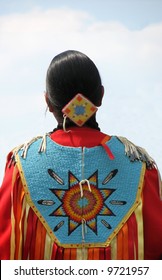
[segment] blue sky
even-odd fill
[[[55,0],[30,0],[26,1],[18,0],[0,0],[0,7],[1,5],[0,14],[8,14],[31,11],[34,7],[38,7],[42,9],[54,8],[67,7],[74,9],[79,9],[83,11],[87,10],[86,11],[91,14],[99,20],[108,20],[119,21],[126,25],[129,29],[139,29],[151,23],[155,23],[160,22],[162,17],[161,13],[162,7],[162,0],[84,0],[80,1],[72,0],[63,0],[59,1]]]
[[[36,135],[42,134],[51,130],[57,125],[50,112],[45,115],[46,106],[44,102],[45,78],[47,67],[54,56],[58,53],[67,49],[77,49],[87,54],[96,64],[100,72],[105,89],[105,94],[102,107],[98,112],[98,120],[103,131],[112,135],[123,135],[139,145],[145,147],[157,162],[162,174],[162,133],[161,129],[162,117],[161,103],[162,102],[162,1],[139,0],[106,0],[58,1],[52,0],[40,1],[0,0],[0,84],[1,88],[0,95],[0,112],[1,126],[0,149],[0,181],[3,175],[6,154],[15,146],[22,143]]]
[[[150,23],[155,23],[160,22],[162,17],[161,13],[162,7],[162,0],[84,0],[80,1],[72,0],[45,0],[30,0],[26,1],[18,0],[1,0],[0,3],[1,7],[0,14],[11,14],[15,12],[26,12],[31,10],[35,6],[43,9],[64,7],[68,7],[74,9],[79,9],[83,11],[87,10],[86,11],[91,14],[99,20],[110,20],[119,21],[126,25],[129,28],[133,29],[137,29],[142,28]]]

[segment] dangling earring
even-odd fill
[[[63,130],[67,133],[68,133],[72,130],[66,130],[66,121],[67,117],[64,113],[63,118]]]
[[[49,109],[48,105],[47,104],[45,111],[45,116],[46,116]]]

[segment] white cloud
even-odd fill
[[[28,54],[39,52],[45,49],[47,50],[53,48],[52,43],[53,45],[54,41],[56,46],[59,42],[57,38],[65,40],[69,37],[69,32],[74,33],[79,31],[82,29],[83,21],[84,23],[89,16],[85,13],[77,12],[66,9],[57,9],[55,10],[49,10],[45,11],[39,10],[35,10],[29,13],[8,15],[9,16],[2,16],[0,20],[1,31],[2,45],[5,49],[10,50],[14,53],[19,54],[24,56],[24,51]]]
[[[1,153],[4,155],[12,145],[12,139],[15,138],[14,142],[19,144],[19,139],[24,135],[30,137],[35,130],[35,125],[42,131],[49,128],[47,121],[42,125],[45,107],[42,96],[45,85],[45,79],[46,69],[51,59],[58,53],[67,49],[76,49],[84,52],[96,62],[101,74],[106,89],[103,106],[99,112],[99,118],[102,128],[111,133],[124,134],[142,145],[147,146],[149,150],[154,152],[155,157],[159,163],[162,171],[162,161],[159,153],[162,153],[161,142],[162,134],[161,130],[162,116],[161,106],[162,100],[162,23],[150,25],[141,30],[130,30],[119,22],[98,21],[89,14],[84,12],[67,9],[42,10],[36,9],[28,13],[20,14],[13,14],[0,17],[0,83],[1,87],[0,96],[1,101],[0,106],[0,117],[5,125],[17,126],[11,132],[16,135],[10,138],[10,130],[1,126],[1,132],[3,136],[1,139]],[[53,119],[49,118],[49,124],[52,125]]]

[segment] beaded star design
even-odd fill
[[[114,214],[109,207],[105,203],[106,199],[116,190],[114,189],[103,188],[99,189],[98,186],[98,170],[88,178],[90,184],[91,192],[87,187],[87,183],[83,184],[83,198],[81,195],[79,181],[69,170],[69,181],[67,190],[59,189],[49,189],[60,201],[60,205],[49,215],[51,216],[68,217],[68,235],[75,231],[81,224],[83,219],[85,220],[88,227],[97,235],[97,216],[114,216]]]

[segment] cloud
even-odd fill
[[[99,111],[99,120],[103,129],[110,133],[120,134],[124,133],[133,140],[139,140],[139,144],[146,146],[155,152],[155,157],[158,159],[162,170],[162,160],[159,159],[159,150],[162,155],[160,140],[162,134],[161,130],[162,116],[161,106],[162,100],[162,23],[149,25],[140,30],[130,30],[118,21],[99,21],[90,14],[86,12],[63,8],[61,9],[52,9],[46,10],[34,9],[30,12],[21,14],[13,14],[0,16],[0,83],[1,87],[0,96],[1,100],[0,107],[0,117],[7,126],[12,126],[12,133],[15,134],[15,143],[28,134],[31,136],[35,131],[35,126],[42,131],[55,124],[51,116],[42,126],[44,116],[45,106],[42,98],[45,87],[45,80],[46,70],[53,56],[62,51],[69,49],[76,49],[84,52],[95,62],[99,69],[105,88],[105,94],[103,106]],[[12,145],[12,139],[10,139],[10,130],[5,128],[1,128],[3,143],[0,144],[3,149],[2,155],[8,151],[8,147]],[[11,140],[5,141],[6,137]],[[159,133],[159,137],[155,136]]]
[[[162,27],[162,23],[149,26],[141,30],[135,31],[129,30],[119,22],[96,21],[89,13],[66,9],[43,10],[35,9],[33,11],[22,14],[16,14],[5,16],[1,16],[0,20],[1,32],[1,55],[8,51],[19,56],[29,55],[46,51],[53,51],[63,49],[67,46],[76,46],[90,51],[98,55],[100,54],[100,49],[103,50],[101,54],[113,59],[112,53],[118,56],[121,55],[128,55],[134,51],[140,58],[147,59],[152,52],[156,50],[161,56]]]
[[[105,81],[112,81],[114,85],[116,80],[120,83],[131,85],[137,84],[159,83],[161,78],[162,65],[160,62],[162,59],[162,23],[148,26],[141,30],[133,31],[127,28],[119,22],[98,21],[88,13],[67,9],[61,9],[45,10],[34,9],[33,11],[22,14],[13,14],[0,17],[0,38],[1,42],[0,47],[0,70],[2,74],[0,79],[3,90],[11,91],[11,86],[15,88],[19,91],[29,91],[30,86],[29,83],[33,85],[33,90],[38,90],[37,84],[40,84],[40,77],[42,81],[43,86],[46,68],[54,55],[67,49],[77,49],[87,53],[91,58],[95,60]],[[25,86],[21,86],[22,81]]]
[[[59,9],[43,11],[38,9],[39,10],[34,10],[28,13],[20,14],[13,14],[6,16],[2,16],[0,22],[1,27],[2,45],[3,47],[11,50],[15,53],[20,55],[24,55],[24,47],[26,53],[29,54],[42,51],[42,50],[47,49],[47,50],[54,47],[50,44],[54,42],[57,46],[57,41],[62,40],[67,40],[69,33],[74,33],[80,31],[82,28],[82,22],[84,22],[88,16],[86,13],[77,12],[72,10],[64,9]]]
[[[16,14],[0,17],[0,36],[1,40],[0,53],[2,63],[0,68],[3,69],[8,68],[12,62],[15,63],[27,59],[37,58],[42,55],[51,58],[54,54],[69,48],[75,48],[87,51],[90,56],[93,56],[101,61],[117,66],[121,65],[124,66],[130,64],[135,65],[139,64],[147,69],[150,65],[158,62],[160,57],[162,60],[162,23],[148,26],[144,29],[135,31],[129,30],[123,25],[120,22],[98,21],[87,13],[68,9],[41,10],[37,9],[28,13],[20,14]]]

